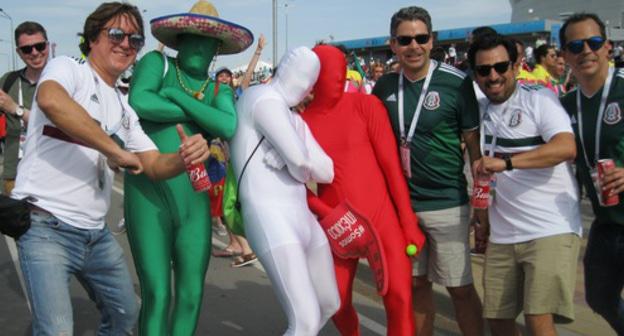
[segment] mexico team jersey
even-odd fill
[[[408,182],[412,206],[415,211],[424,211],[444,209],[465,204],[468,200],[465,177],[463,172],[464,162],[460,146],[462,130],[476,130],[479,124],[478,109],[471,79],[454,67],[432,61],[429,65],[435,67],[427,94],[424,100],[414,136],[410,144],[412,177]],[[375,86],[373,92],[384,104],[389,114],[392,127],[398,142],[400,135],[398,120],[398,73],[392,73],[382,76]],[[413,82],[404,77],[404,114],[405,132],[408,132],[425,79]]]
[[[624,107],[624,69],[617,69],[614,73],[602,120],[599,159],[613,158],[617,167],[624,167],[624,124],[622,120]],[[570,92],[560,100],[570,116],[576,137],[578,151],[576,161],[580,179],[586,189],[592,203],[593,209],[598,221],[614,223],[624,226],[624,194],[620,194],[620,202],[617,206],[603,207],[599,205],[596,192],[583,154],[578,131],[576,97],[578,88]],[[598,113],[602,92],[602,87],[590,98],[581,93],[581,103],[583,130],[583,137],[588,158],[593,163],[595,152],[595,135]]]
[[[490,241],[499,244],[514,244],[554,235],[568,233],[581,234],[581,227],[578,203],[578,188],[569,162],[563,162],[553,167],[536,169],[516,169],[497,173],[495,191],[492,197],[492,204],[489,208],[489,217],[491,232]],[[502,104],[493,104],[486,98],[479,99],[479,105],[482,116],[482,136],[484,140],[483,152],[486,156],[492,151],[499,157],[533,150],[546,143],[559,133],[572,133],[569,118],[552,91],[542,87],[519,84],[510,98]]]

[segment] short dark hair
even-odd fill
[[[525,43],[520,40],[516,38],[512,37],[507,37],[508,40],[516,45],[518,45],[522,47],[524,49],[525,47]]]
[[[29,35],[33,35],[37,33],[41,33],[46,40],[48,39],[46,31],[42,25],[36,22],[30,21],[25,21],[17,26],[14,32],[15,38],[14,40],[16,44],[20,36],[24,34]]]
[[[476,63],[476,55],[478,51],[485,50],[490,50],[495,48],[499,46],[503,46],[507,51],[510,60],[513,64],[517,61],[518,53],[515,44],[508,39],[503,36],[499,34],[485,34],[478,37],[471,45],[468,52],[468,57],[471,68],[474,70]]]
[[[475,40],[479,37],[486,34],[498,34],[496,30],[489,26],[481,26],[476,28],[471,31],[472,40],[474,41]]]
[[[395,37],[399,24],[405,21],[422,21],[426,26],[429,34],[432,34],[432,27],[431,18],[427,10],[423,8],[416,6],[411,6],[402,8],[393,15],[391,19],[390,29],[390,33],[391,37]]]
[[[543,44],[536,48],[534,52],[535,59],[538,64],[540,64],[543,58],[544,58],[548,55],[548,51],[555,48],[554,46],[547,44]]]
[[[218,68],[215,74],[215,78],[219,76],[222,73],[227,73],[231,76],[233,76],[233,74],[231,70],[229,68],[225,67]]]
[[[125,15],[135,19],[139,32],[143,37],[144,35],[143,19],[137,7],[128,3],[114,2],[109,2],[107,3],[103,3],[92,13],[88,16],[85,22],[82,34],[81,35],[83,38],[79,46],[82,53],[87,56],[91,50],[90,43],[95,41],[107,22],[116,17]]]
[[[579,13],[576,13],[566,19],[563,24],[559,31],[559,39],[561,44],[561,48],[564,49],[567,43],[565,35],[567,29],[569,25],[581,22],[587,20],[592,20],[599,26],[600,32],[602,37],[606,39],[606,30],[604,22],[594,13],[588,13],[583,12]]]
[[[438,46],[434,48],[433,49],[430,54],[430,58],[439,62],[443,62],[445,61],[446,53],[443,47],[439,46]]]

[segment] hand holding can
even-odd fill
[[[490,186],[491,176],[484,174],[475,175],[472,193],[471,202],[472,207],[476,209],[487,209],[489,205],[490,199]]]
[[[619,204],[619,196],[617,193],[613,193],[613,189],[603,189],[605,173],[615,168],[615,163],[613,159],[602,159],[598,161],[596,166],[598,175],[597,178],[597,187],[596,191],[598,195],[599,202],[601,206],[606,207],[614,206]]]
[[[197,192],[209,191],[212,185],[208,176],[205,166],[203,162],[192,164],[186,164],[186,170],[193,188]],[[176,126],[182,145],[188,138],[180,124]]]

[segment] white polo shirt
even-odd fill
[[[566,233],[575,233],[581,236],[582,228],[580,219],[578,187],[569,162],[563,162],[553,167],[540,169],[515,169],[496,174],[495,196],[489,210],[489,218],[491,230],[490,241],[500,244],[508,244],[524,242],[539,238]],[[532,150],[549,141],[555,135],[561,133],[572,133],[570,119],[557,98],[550,90],[540,87],[518,84],[513,95],[506,102],[497,105],[491,104],[487,98],[479,98],[484,148],[484,155],[492,149],[492,137],[496,134],[496,145],[493,153],[518,153]]]
[[[99,229],[103,227],[105,216],[109,208],[114,173],[105,163],[105,158],[97,151],[55,136],[58,130],[40,109],[37,103],[33,101],[28,127],[24,156],[19,164],[15,188],[12,193],[14,198],[35,197],[36,205],[50,212],[62,221],[79,228],[90,229]],[[38,84],[51,80],[57,82],[68,92],[70,96],[88,112],[90,116],[101,124],[104,130],[121,140],[127,150],[134,152],[141,152],[158,149],[141,128],[136,114],[127,101],[127,97],[105,83],[86,62],[62,56],[52,59],[45,67]]]

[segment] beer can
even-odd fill
[[[478,209],[487,209],[489,205],[490,193],[490,176],[484,175],[480,175],[475,178],[474,181],[471,200],[471,204],[473,208]]]
[[[599,200],[601,206],[606,207],[614,206],[619,204],[619,195],[617,194],[610,195],[613,189],[604,190],[600,186],[600,190],[596,190],[600,195]],[[597,164],[598,180],[601,182],[603,180],[605,172],[614,168],[615,168],[615,163],[613,159],[602,159],[598,160]],[[602,183],[598,185],[602,186]]]
[[[192,184],[194,191],[199,192],[208,191],[211,187],[211,183],[206,170],[204,163],[200,161],[200,163],[192,165],[186,166],[187,173]]]

